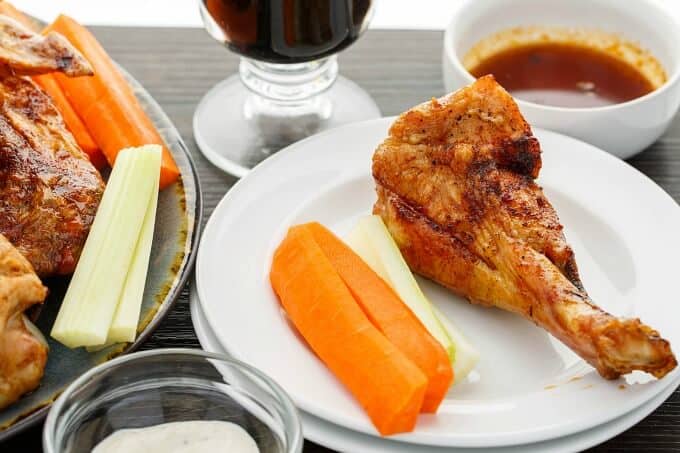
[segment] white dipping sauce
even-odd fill
[[[116,431],[101,442],[92,451],[92,453],[192,453],[217,452],[242,453],[260,453],[253,438],[240,426],[230,422],[218,421],[182,421],[162,424],[145,428],[133,429],[127,429]]]

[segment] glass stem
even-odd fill
[[[323,93],[330,88],[337,78],[338,68],[336,57],[332,56],[318,61],[295,64],[273,64],[242,58],[240,64],[240,77],[242,82],[251,92],[244,104],[244,115],[250,123],[260,131],[261,137],[266,144],[265,151],[269,153],[277,151],[282,147],[313,134],[322,128],[324,122],[330,118],[332,111],[332,103]]]

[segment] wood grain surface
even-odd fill
[[[208,219],[213,209],[236,180],[210,164],[199,152],[194,142],[191,125],[194,109],[203,94],[219,81],[236,72],[238,59],[200,29],[92,27],[94,32],[111,55],[140,81],[157,100],[180,131],[197,164],[204,194],[204,220]],[[443,94],[440,65],[442,38],[441,32],[396,31],[370,31],[339,57],[341,73],[359,84],[373,96],[384,115],[394,115],[426,99]],[[680,391],[676,391],[665,403],[643,421],[617,437],[590,450],[596,452],[634,451],[647,452],[680,451]],[[680,121],[676,120],[666,135],[656,144],[629,162],[662,186],[676,201],[680,200]],[[191,323],[187,288],[175,307],[142,349],[169,347],[200,347]],[[41,452],[41,424],[20,434],[0,446],[0,453]],[[330,452],[324,448],[309,442],[305,444],[305,453]],[[663,221],[663,213],[659,213],[659,221]]]

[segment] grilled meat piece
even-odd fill
[[[42,74],[48,72],[60,71],[69,76],[79,76],[92,75],[93,71],[89,63],[64,37],[52,31],[45,36],[35,33],[8,16],[0,15],[0,65],[3,65],[12,72],[23,75]]]
[[[557,214],[535,181],[541,167],[540,146],[510,95],[489,75],[471,85],[443,98],[422,104],[401,115],[391,127],[388,138],[377,148],[373,158],[373,173],[379,195],[373,211],[382,217],[412,269],[479,304],[498,307],[524,316],[550,332],[597,369],[604,378],[612,379],[635,370],[644,370],[660,378],[675,368],[677,362],[667,341],[637,319],[619,319],[598,308],[590,299],[580,280],[573,252],[565,240]]]
[[[28,78],[17,75],[0,76],[0,233],[4,234],[30,262],[38,275],[68,274],[73,272],[102,195],[104,184],[98,172],[67,130],[59,113],[48,96]],[[50,72],[57,68],[73,75],[87,73],[82,62],[76,64],[78,53],[62,38],[56,40],[64,50],[49,44],[56,39],[40,38],[24,28],[21,41],[34,44],[23,46],[18,44],[11,59],[6,59],[2,52],[7,52],[6,26],[0,28],[0,62],[8,65],[15,74],[40,72]],[[8,21],[0,15],[0,23]],[[42,51],[53,48],[53,53]]]
[[[7,239],[0,235],[0,409],[14,402],[23,394],[37,387],[42,377],[47,357],[47,347],[44,339],[33,332],[22,312],[35,304],[42,303],[48,291],[41,283],[29,263],[11,244]]]
[[[61,117],[47,95],[38,89],[31,80],[19,77],[7,77],[0,80],[0,233],[4,234],[31,263],[39,275],[68,274],[73,272],[105,187],[100,175],[66,129]]]

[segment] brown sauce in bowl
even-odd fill
[[[654,89],[650,81],[640,73],[638,69],[619,59],[598,50],[576,45],[555,43],[541,43],[532,45],[510,48],[483,61],[471,73],[476,77],[492,73],[498,82],[516,97],[530,102],[561,107],[596,107],[629,101],[649,93]]]
[[[514,96],[525,101],[552,106],[576,108],[600,107],[629,101],[645,95],[653,91],[665,82],[666,76],[664,70],[655,58],[635,44],[621,40],[618,36],[600,32],[537,27],[506,30],[481,41],[467,54],[465,66],[475,78],[492,73],[497,81]]]

